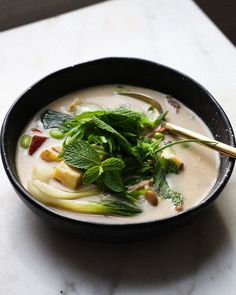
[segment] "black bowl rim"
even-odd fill
[[[17,107],[17,105],[27,92],[39,83],[43,83],[45,80],[52,79],[61,73],[69,71],[74,68],[85,67],[90,64],[102,62],[124,60],[128,62],[130,61],[146,63],[160,67],[166,70],[171,71],[185,79],[190,81],[206,93],[211,101],[215,104],[224,120],[230,135],[230,145],[236,147],[235,137],[232,126],[225,112],[213,96],[209,92],[206,88],[189,76],[173,68],[152,61],[139,58],[129,57],[104,57],[106,58],[101,58],[76,64],[56,71],[40,79],[31,86],[26,89],[13,103],[7,113],[4,119],[1,130],[1,143],[0,141],[1,154],[4,168],[11,183],[17,192],[27,201],[45,213],[50,215],[54,215],[58,220],[67,221],[78,224],[85,224],[96,227],[124,228],[124,227],[132,229],[142,226],[146,226],[158,224],[162,224],[177,221],[177,219],[183,218],[194,214],[201,210],[216,199],[222,191],[227,183],[232,173],[234,167],[235,161],[233,158],[228,158],[228,164],[223,179],[215,188],[213,192],[209,193],[208,197],[195,206],[179,214],[156,220],[128,223],[108,223],[88,221],[76,219],[65,215],[59,211],[54,210],[35,199],[20,183],[13,174],[7,159],[5,147],[5,137],[8,124],[10,124],[9,117],[13,109]]]

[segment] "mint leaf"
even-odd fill
[[[103,121],[114,128],[120,128],[126,130],[128,129],[130,132],[130,129],[136,130],[139,124],[140,120],[142,116],[142,113],[133,111],[130,109],[126,107],[120,107],[113,109],[109,109],[98,111],[93,111],[85,112],[75,117],[75,120],[80,122],[82,120],[86,119],[90,119],[94,117],[101,119]]]
[[[88,169],[87,170],[85,173],[83,177],[83,180],[84,184],[87,184],[95,182],[99,177],[101,175],[105,172],[108,171],[113,171],[118,170],[120,171],[125,166],[123,161],[117,158],[109,158],[102,162],[101,165],[96,165]],[[111,188],[111,184],[108,184],[108,187]],[[104,177],[107,178],[106,174]],[[111,181],[109,180],[108,180],[106,181]]]
[[[115,129],[106,123],[102,120],[95,116],[94,116],[92,120],[92,121],[98,128],[106,131],[113,134],[117,134],[115,135],[119,134]]]
[[[151,128],[151,129],[155,128],[161,124],[161,123],[165,118],[168,112],[163,112],[165,113],[162,113],[153,121],[148,118],[145,114],[142,114],[141,123],[143,127],[147,128]]]
[[[124,191],[124,186],[123,181],[121,177],[120,172],[116,171],[107,171],[102,174],[102,179],[105,185],[111,190],[116,192],[120,192]]]
[[[105,117],[104,115],[100,118],[105,122],[110,125],[117,130],[129,132],[134,132],[136,133],[140,131],[140,120],[142,116],[143,115],[139,112],[132,111],[131,109],[124,107],[120,107],[109,111],[106,115]]]
[[[92,167],[98,165],[99,167],[101,162],[100,159],[99,155],[97,152],[90,144],[83,140],[76,140],[66,146],[64,151],[63,160],[68,164],[73,167],[79,168],[82,169],[88,169]]]
[[[93,118],[94,116],[98,116],[99,117],[107,113],[105,112],[107,111],[100,110],[102,111],[90,111],[84,112],[75,117],[76,122],[77,121],[81,121],[81,120]]]
[[[103,171],[102,172],[101,166],[95,165],[97,166],[94,166],[88,169],[85,173],[83,177],[83,183],[86,184],[90,184],[96,181]]]
[[[119,143],[123,148],[134,156],[136,156],[134,153],[134,151],[131,144],[128,141],[128,140],[112,127],[106,123],[102,120],[94,116],[92,120],[92,121],[98,128],[108,132],[109,133],[110,133],[116,138]]]
[[[110,171],[123,169],[125,166],[124,162],[120,159],[116,158],[109,158],[105,160],[101,163],[102,169],[103,167],[105,171]]]

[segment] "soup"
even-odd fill
[[[19,140],[16,159],[18,175],[22,184],[37,199],[45,203],[54,210],[72,218],[80,220],[105,223],[130,223],[150,221],[169,217],[178,214],[195,206],[203,201],[214,185],[218,175],[219,161],[219,154],[196,143],[184,142],[173,134],[169,134],[161,125],[161,116],[157,110],[144,101],[115,93],[117,85],[106,85],[80,90],[65,96],[48,105],[33,118],[26,127]],[[168,95],[151,90],[130,86],[118,86],[119,91],[129,90],[133,92],[146,94],[156,99],[161,105],[164,111],[168,111],[165,120],[187,128],[212,138],[211,132],[201,119],[184,105]]]

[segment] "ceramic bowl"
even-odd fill
[[[182,225],[204,209],[215,200],[227,183],[234,167],[234,160],[224,155],[220,155],[220,166],[218,178],[214,186],[204,200],[197,206],[175,216],[151,222],[128,224],[104,224],[75,220],[51,209],[38,201],[22,186],[17,175],[15,158],[18,138],[24,128],[33,115],[46,105],[54,100],[71,92],[87,87],[105,84],[125,84],[148,88],[172,95],[201,117],[208,126],[212,133],[218,140],[235,147],[234,134],[229,120],[219,104],[205,88],[189,77],[171,68],[149,61],[133,58],[104,58],[83,63],[60,70],[45,77],[29,88],[17,99],[8,112],[3,123],[1,137],[1,151],[3,163],[8,177],[16,192],[26,205],[45,221],[70,231],[76,232],[84,237],[101,240],[116,241],[138,240],[153,237],[159,232],[165,230],[171,230],[178,225]]]

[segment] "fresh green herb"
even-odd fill
[[[98,153],[97,152],[90,144],[83,140],[76,140],[78,141],[73,141],[73,142],[66,146],[66,148],[64,152],[63,159],[66,163],[73,167],[83,169],[88,169],[94,166],[99,165],[100,165],[100,158]]]
[[[166,175],[170,173],[175,173],[176,175],[179,171],[178,167],[177,167],[173,161],[166,159],[163,157],[159,157],[157,160],[155,168],[154,177],[154,187],[158,194],[162,199],[170,199],[175,206],[184,204],[183,203],[183,198],[182,194],[171,189],[168,184],[166,179]]]
[[[121,170],[125,167],[124,162],[120,159],[112,157],[105,160],[101,161],[99,154],[89,143],[83,140],[77,140],[67,145],[64,152],[63,159],[66,163],[76,168],[84,169],[86,170],[83,179],[84,184],[88,184],[96,182],[100,176],[102,181],[111,191],[120,192],[124,190],[123,180],[121,176]]]
[[[100,165],[96,165],[92,167],[88,169],[87,169],[83,177],[83,183],[86,184],[94,183],[99,177],[103,172],[103,170]]]
[[[103,175],[102,179],[105,185],[112,191],[116,192],[120,192],[124,191],[124,187],[123,180],[121,176],[121,174],[119,170],[115,171],[107,171],[103,173]]]
[[[117,140],[123,148],[125,150],[129,152],[134,155],[134,152],[131,145],[125,137],[123,136],[112,127],[100,119],[95,116],[94,116],[92,120],[92,124],[94,124],[97,128],[109,133]]]
[[[164,158],[162,151],[177,144],[185,144],[189,142],[200,142],[197,140],[185,140],[175,141],[168,144],[164,145],[164,134],[154,131],[157,127],[161,125],[168,112],[162,113],[153,120],[151,120],[143,113],[134,111],[126,107],[119,107],[114,109],[109,109],[85,112],[75,117],[48,110],[40,116],[45,128],[59,128],[56,130],[51,130],[50,135],[55,137],[66,136],[63,145],[63,150],[59,156],[70,166],[80,169],[84,172],[83,179],[83,184],[95,184],[101,191],[111,193],[117,200],[124,200],[131,203],[136,202],[146,192],[146,188],[140,189],[136,191],[129,192],[129,186],[148,179],[154,179],[154,183],[153,187],[158,194],[163,199],[170,199],[175,206],[183,204],[183,196],[169,187],[166,177],[169,173],[178,173],[179,169],[173,161]],[[125,215],[126,202],[123,208],[119,203],[113,202],[106,205],[99,203],[102,209],[109,207],[110,212],[117,213],[122,207],[122,214]],[[126,214],[128,215],[137,214],[140,210],[131,206],[133,211]],[[90,205],[90,211],[92,214],[91,203]],[[150,134],[154,135],[149,138]]]
[[[155,128],[160,125],[165,118],[168,113],[168,111],[161,113],[154,121],[151,125],[150,129],[151,128]]]
[[[160,197],[164,199],[170,199],[173,204],[174,205],[176,206],[184,204],[183,203],[183,195],[178,192],[175,191],[170,188],[165,178],[164,179],[163,177],[161,182],[159,182],[158,190],[156,187],[156,189]],[[157,177],[156,179],[158,179]]]
[[[120,159],[116,158],[109,158],[105,160],[101,163],[101,167],[105,169],[106,171],[110,171],[119,170],[123,169],[125,166],[124,162]]]
[[[45,110],[41,115],[40,117],[42,122],[45,129],[53,128],[57,128],[61,127],[62,123],[66,121],[71,120],[73,117],[67,114],[66,114],[59,112],[51,110]]]
[[[95,111],[85,112],[77,116],[72,120],[64,122],[61,128],[66,129],[69,123],[69,128],[72,129],[72,126],[75,127],[79,125],[87,124],[92,125],[89,123],[95,123],[98,128],[104,129],[106,128],[108,132],[113,133],[115,128],[116,132],[120,133],[125,132],[129,132],[138,135],[143,132],[144,128],[154,128],[158,126],[165,117],[167,113],[163,113],[158,116],[154,121],[150,120],[145,114],[139,112],[133,111],[128,108],[124,107],[119,107],[115,109],[110,109],[99,111]],[[103,126],[104,122],[114,130],[112,130],[108,127]],[[96,118],[93,122],[89,121],[94,118]],[[98,121],[99,118],[102,122]]]

